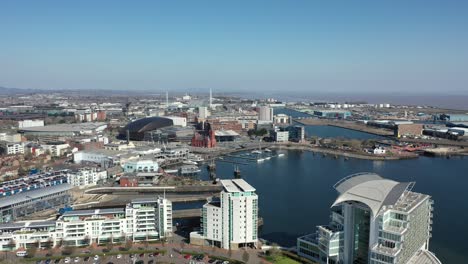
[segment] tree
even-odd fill
[[[45,249],[49,249],[48,250],[52,248],[53,244],[53,242],[52,238],[48,238],[46,242],[43,244]]]
[[[267,134],[268,132],[265,128],[261,128],[261,129],[256,131],[256,135],[259,136],[263,136]]]
[[[39,246],[39,241],[35,241],[26,251],[27,251],[27,256],[31,258],[35,256],[36,253]]]
[[[248,252],[246,251],[244,251],[242,256],[242,260],[246,263],[248,263],[250,256]]]
[[[83,240],[83,244],[86,245],[90,245],[91,240],[89,236],[88,235],[84,237]]]
[[[133,246],[133,241],[129,239],[127,239],[125,244],[125,248],[128,250],[130,250]]]
[[[56,248],[60,248],[62,246],[63,242],[63,240],[62,239],[58,239],[56,244]]]
[[[184,249],[185,246],[185,242],[183,241],[181,241],[180,244],[181,249]]]
[[[62,250],[62,255],[68,255],[66,256],[72,255],[75,249],[74,247],[69,246],[65,246]]]
[[[279,246],[276,244],[274,242],[271,246],[271,248],[265,253],[269,256],[273,257],[273,258],[277,257],[280,253]]]
[[[112,242],[112,240],[106,243],[106,248],[109,252],[110,251],[113,249],[114,245]]]
[[[18,175],[21,176],[25,176],[27,174],[27,170],[22,166],[21,165],[18,169]]]

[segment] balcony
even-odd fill
[[[386,247],[384,246],[379,244],[379,245],[374,246],[372,249],[373,252],[380,254],[382,254],[394,257],[400,252],[400,249],[395,247],[396,248],[392,248]]]

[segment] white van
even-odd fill
[[[18,251],[16,252],[16,256],[20,257],[24,257],[27,256],[27,251],[21,250],[23,251]]]

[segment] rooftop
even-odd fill
[[[232,130],[216,130],[215,132],[215,136],[238,136],[240,135],[236,132]]]
[[[6,223],[0,224],[0,230],[17,229],[21,229],[26,227],[33,228],[47,227],[51,226],[55,226],[55,221],[36,221],[34,222],[20,222]]]
[[[355,201],[360,202],[368,206],[371,210],[375,218],[383,206],[392,206],[396,205],[402,195],[411,189],[415,185],[412,182],[402,183],[383,178],[375,173],[357,173],[344,178],[334,185],[334,187],[340,194],[332,206],[334,206],[347,201]]]
[[[89,130],[95,130],[101,127],[106,125],[106,123],[102,122],[88,122],[86,123],[64,124],[49,125],[40,127],[34,127],[22,128],[21,130],[25,132],[79,132]]]
[[[254,188],[244,180],[242,179],[234,179],[232,180],[221,180],[221,184],[222,184],[226,192],[254,192],[255,190],[255,188]]]
[[[84,216],[99,215],[116,214],[125,213],[125,209],[123,208],[107,208],[105,209],[96,209],[84,210],[80,210],[68,211],[63,214],[63,216]]]
[[[60,192],[67,191],[73,188],[74,187],[68,184],[60,184],[58,185],[46,187],[39,189],[22,193],[20,193],[16,195],[3,198],[0,199],[0,208],[3,207],[9,206],[20,203],[25,202],[32,200],[49,195]]]
[[[420,250],[406,263],[411,264],[441,264],[441,262],[432,252],[425,250]]]

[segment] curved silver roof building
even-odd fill
[[[391,206],[395,204],[405,191],[410,190],[414,186],[414,182],[408,182],[402,183],[383,178],[375,173],[366,173],[357,173],[344,178],[335,184],[334,187],[340,194],[332,206],[333,207],[344,202],[351,201],[355,201],[360,202],[368,206],[371,210],[375,218],[383,206]]]
[[[348,176],[337,182],[333,187],[340,193],[331,208],[331,220],[329,224],[317,226],[317,233],[298,238],[298,255],[312,259],[319,263],[358,263],[381,264],[441,264],[434,254],[429,251],[429,241],[431,237],[433,202],[430,196],[412,191],[415,182],[399,182],[384,178],[374,173],[364,172]]]

